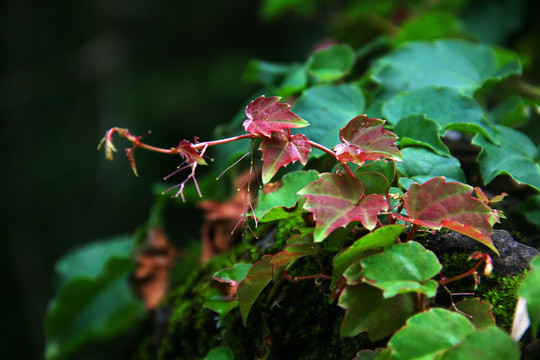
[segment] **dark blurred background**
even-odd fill
[[[115,126],[126,127],[138,134],[153,130],[146,142],[163,147],[176,146],[181,139],[210,139],[216,124],[229,123],[255,89],[242,80],[242,74],[250,57],[273,61],[303,61],[310,48],[323,32],[315,22],[263,21],[259,15],[260,2],[251,0],[221,1],[151,1],[147,0],[57,1],[7,0],[0,6],[3,42],[1,90],[2,94],[2,170],[3,238],[0,264],[3,286],[1,358],[38,359],[43,357],[43,319],[49,300],[54,293],[54,262],[70,249],[90,241],[132,231],[146,220],[152,200],[151,185],[174,169],[179,161],[162,155],[138,152],[137,157],[140,178],[134,177],[122,151],[127,142],[118,141],[116,161],[106,163],[103,152],[96,151],[96,146],[108,128]],[[194,227],[188,236],[197,236],[198,229]]]

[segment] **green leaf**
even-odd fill
[[[520,297],[524,297],[527,301],[527,309],[530,320],[530,327],[534,338],[537,338],[540,324],[540,256],[536,256],[531,260],[530,265],[531,269],[521,284],[518,293]]]
[[[540,194],[533,196],[529,196],[526,201],[519,205],[517,209],[526,219],[530,223],[540,227]]]
[[[396,171],[396,162],[392,161],[389,161],[382,159],[376,161],[367,163],[355,170],[355,174],[358,174],[366,172],[376,172],[384,176],[389,184],[392,185],[395,177]]]
[[[396,244],[386,247],[382,253],[370,256],[360,261],[364,268],[361,275],[365,276],[365,281],[374,286],[382,289],[385,298],[390,298],[398,294],[409,292],[414,292],[426,294],[429,298],[435,296],[437,288],[437,283],[431,278],[437,274],[442,268],[437,258],[434,253],[424,248],[419,243],[412,241],[405,243]]]
[[[430,149],[439,155],[444,156],[450,155],[450,152],[448,148],[440,139],[441,128],[439,124],[431,119],[427,119],[424,115],[410,115],[399,121],[394,128],[394,132],[400,137],[398,145],[402,148],[409,146],[422,146]]]
[[[483,110],[476,100],[464,94],[455,88],[431,86],[400,93],[391,99],[383,105],[382,111],[386,119],[390,122],[396,124],[402,121],[406,121],[415,118],[408,115],[425,115],[425,117],[433,120],[441,126],[439,134],[442,136],[446,130],[450,129],[473,133],[480,133],[491,140],[491,131]],[[408,126],[408,124],[402,124],[402,126]]]
[[[418,314],[410,318],[405,326],[394,335],[389,342],[387,346],[393,350],[391,360],[401,360],[418,359],[427,360],[438,359],[438,357],[449,349],[457,345],[470,333],[474,331],[474,327],[471,324],[463,315],[439,308],[434,308],[426,312]]]
[[[349,247],[334,258],[333,263],[334,268],[332,278],[332,282],[330,288],[332,289],[340,277],[350,265],[362,259],[368,250],[380,249],[395,243],[399,235],[404,231],[406,227],[401,225],[389,225],[378,229],[357,240]]]
[[[390,187],[387,178],[383,175],[377,172],[355,172],[356,178],[363,184],[365,191],[365,195],[374,194],[385,194]]]
[[[493,307],[490,303],[482,301],[478,298],[471,298],[459,302],[455,304],[457,309],[462,312],[468,315],[471,322],[477,328],[485,328],[491,326],[495,326],[495,319],[491,311]]]
[[[465,175],[461,169],[461,165],[457,159],[451,156],[440,156],[424,148],[409,147],[401,150],[403,162],[396,163],[397,170],[402,176],[399,180],[399,185],[405,189],[409,188],[411,184],[415,182],[422,183],[436,176],[445,176],[449,181],[466,182]]]
[[[128,278],[134,266],[134,262],[132,258],[132,239],[128,237],[120,237],[89,245],[71,252],[58,263],[57,270],[63,281],[61,288],[50,303],[45,320],[46,354],[46,359],[64,359],[70,357],[73,353],[91,342],[113,338],[131,328],[142,314],[143,310],[142,304],[133,297]]]
[[[359,284],[361,285],[348,286],[339,298],[338,306],[347,309],[341,325],[340,334],[348,337],[355,336],[363,332],[367,332],[370,341],[377,341],[391,334],[402,326],[408,318],[415,312],[416,302],[414,298],[409,294],[402,294],[389,299],[384,298],[381,290],[366,284]]]
[[[365,196],[363,185],[355,178],[347,174],[322,173],[319,179],[310,184],[297,193],[307,198],[304,208],[313,213],[316,224],[314,235],[314,242],[322,242],[332,231],[340,227],[345,227],[352,221],[360,221],[365,228],[372,231],[375,227],[377,222],[377,216],[380,211],[387,210],[387,204],[385,199],[382,195],[373,194]]]
[[[234,355],[229,347],[217,347],[210,350],[204,359],[205,360],[234,360]]]
[[[460,23],[456,16],[448,13],[438,12],[434,12],[432,11],[415,18],[414,17],[403,24],[395,40],[395,44],[401,44],[415,40],[433,40],[439,38],[452,36],[461,33],[461,28]]]
[[[264,255],[259,262],[256,263],[250,268],[246,277],[238,286],[237,296],[240,312],[244,326],[247,326],[247,318],[251,308],[260,294],[272,279],[272,265],[271,263],[272,255]]]
[[[523,98],[517,95],[513,95],[496,106],[489,114],[490,123],[511,127],[516,127],[523,125],[529,121],[529,115],[527,110],[528,106],[525,102]]]
[[[298,191],[319,178],[317,171],[313,170],[307,171],[296,171],[284,175],[282,179],[274,183],[277,190],[265,193],[264,190],[258,193],[258,203],[254,213],[257,218],[262,222],[271,221],[295,216],[296,212],[289,210],[293,208],[302,197],[296,194]],[[302,199],[302,204],[298,203],[298,208],[301,208],[304,201]]]
[[[517,344],[501,329],[492,326],[485,329],[478,330],[467,334],[459,345],[451,349],[443,356],[441,360],[467,360],[471,359],[478,360],[520,360],[520,352]]]
[[[252,264],[235,264],[233,268],[220,270],[213,275],[212,282],[205,295],[205,306],[219,314],[222,317],[237,306],[239,305],[235,295],[232,298],[230,292],[236,295],[238,285],[247,275],[249,269],[251,268]],[[227,291],[226,292],[220,291],[221,287],[225,287]]]
[[[271,260],[273,276],[273,280],[276,280],[281,277],[283,271],[292,261],[296,260],[305,256],[314,255],[319,251],[319,248],[311,244],[298,244],[296,245],[288,246],[286,249],[274,255]]]
[[[341,79],[351,71],[355,61],[355,52],[348,44],[337,44],[316,52],[311,55],[307,62],[310,75],[320,82],[329,82]]]
[[[244,79],[249,82],[259,83],[264,85],[276,87],[275,94],[279,96],[286,97],[298,92],[304,90],[307,85],[308,79],[306,67],[304,64],[292,63],[294,64],[283,64],[267,62],[254,59],[250,61],[244,74]]]
[[[396,93],[434,86],[452,88],[457,92],[471,96],[489,80],[500,80],[513,72],[501,71],[494,51],[491,47],[462,40],[452,39],[445,39],[431,42],[410,42],[398,48],[388,55],[380,59],[374,66],[373,79],[387,90]]]
[[[364,97],[359,88],[351,84],[344,84],[340,85],[322,85],[312,87],[304,91],[301,97],[297,100],[292,109],[296,114],[309,122],[311,126],[304,128],[301,132],[311,140],[331,149],[339,142],[339,132],[342,127],[346,126],[349,120],[363,113],[365,102]],[[311,156],[320,156],[324,154],[321,150],[313,149]]]
[[[482,178],[486,184],[490,183],[496,176],[503,174],[511,175],[517,182],[527,184],[540,191],[540,167],[535,158],[538,152],[538,150],[534,143],[524,134],[520,132],[504,126],[498,125],[494,127],[494,136],[499,145],[491,144],[486,138],[479,134],[474,137],[472,143],[483,148],[477,158],[480,167],[480,171]]]

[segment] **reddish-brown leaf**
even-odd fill
[[[186,140],[182,140],[176,148],[179,152],[185,159],[189,163],[197,163],[201,165],[207,165],[207,164],[203,157],[199,154],[198,149],[194,147],[194,144]]]
[[[352,162],[361,166],[368,160],[376,160],[381,158],[385,158],[395,160],[401,160],[401,155],[398,148],[394,144],[398,137],[393,133],[384,129],[384,121],[380,119],[369,118],[365,115],[361,115],[351,120],[340,132],[340,138],[342,143],[335,146],[334,150],[338,158],[342,162]]]
[[[405,208],[409,218],[399,214],[394,214],[404,221],[438,230],[443,226],[468,236],[482,243],[498,253],[491,240],[492,227],[488,220],[491,215],[491,209],[478,199],[471,196],[473,188],[467,185],[456,182],[446,182],[445,177],[435,177],[422,184],[413,183],[403,198]]]
[[[377,215],[382,211],[387,210],[387,202],[383,196],[375,194],[364,196],[364,186],[355,178],[347,174],[342,174],[324,173],[320,175],[320,179],[315,181],[298,192],[299,195],[307,197],[304,208],[312,213],[316,221],[316,226],[314,234],[314,238],[315,242],[323,241],[332,231],[340,227],[344,227],[352,221],[360,221],[364,227],[370,230],[374,229],[377,223]]]
[[[135,292],[143,299],[148,310],[156,308],[167,293],[169,276],[169,271],[172,266],[177,253],[173,246],[169,242],[163,230],[159,228],[153,228],[148,231],[145,241],[138,251],[136,257],[138,263],[138,267],[134,274],[134,284]]]
[[[250,103],[246,108],[245,113],[248,119],[244,121],[243,125],[246,131],[254,135],[261,135],[266,137],[270,137],[272,132],[288,128],[301,128],[309,125],[307,122],[289,110],[291,105],[284,103],[280,103],[281,97],[273,97],[265,98],[265,96],[261,96]]]
[[[292,162],[299,161],[305,166],[309,153],[312,149],[308,139],[302,134],[291,135],[290,129],[285,129],[282,131],[276,132],[272,132],[271,137],[264,140],[261,144],[259,148],[263,153],[262,160],[263,160],[262,177],[263,184],[269,182],[280,168]]]

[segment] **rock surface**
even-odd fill
[[[435,252],[468,252],[481,251],[490,255],[493,261],[493,270],[494,274],[504,277],[519,274],[528,268],[530,260],[539,253],[539,250],[515,241],[511,235],[505,230],[495,230],[492,236],[493,243],[501,255],[498,256],[492,251],[474,239],[453,231],[428,240],[428,246],[434,249]]]

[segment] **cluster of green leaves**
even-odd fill
[[[497,253],[490,237],[500,212],[489,207],[492,201],[477,191],[476,198],[449,143],[456,138],[478,150],[475,157],[484,186],[503,174],[540,192],[539,152],[536,144],[518,128],[527,122],[526,111],[538,109],[538,100],[513,93],[502,100],[493,90],[520,79],[522,69],[518,56],[509,51],[461,39],[432,39],[459,32],[457,23],[443,14],[436,13],[408,21],[390,43],[381,38],[357,50],[345,43],[327,45],[313,52],[304,63],[282,64],[253,60],[246,71],[246,79],[262,85],[261,95],[249,103],[241,119],[245,133],[239,135],[239,120],[219,130],[222,139],[200,143],[183,140],[174,148],[160,149],[145,144],[126,129],[112,128],[102,141],[109,159],[115,150],[111,137],[116,133],[133,143],[126,153],[135,172],[134,150],[140,148],[183,156],[185,163],[178,168],[192,171],[180,185],[179,195],[196,193],[186,182],[193,179],[197,194],[202,194],[194,174],[198,165],[207,165],[206,150],[218,144],[216,165],[229,164],[248,149],[244,140],[251,140],[249,151],[253,162],[255,143],[262,154],[262,184],[272,184],[270,191],[260,191],[255,207],[247,197],[243,217],[251,216],[263,223],[312,214],[315,226],[308,221],[298,227],[280,252],[264,256],[254,264],[240,263],[215,273],[205,297],[206,306],[223,318],[238,310],[245,326],[256,302],[270,302],[285,281],[328,281],[329,300],[345,310],[339,331],[344,338],[366,333],[370,341],[385,341],[386,347],[375,351],[358,349],[357,359],[519,359],[518,345],[494,323],[490,305],[472,298],[449,308],[436,307],[433,300],[442,286],[441,265],[435,254],[413,239],[418,227],[434,230],[445,228],[466,234]],[[63,297],[61,292],[52,304],[47,323],[49,359],[70,351],[70,331],[55,313]],[[527,300],[532,333],[535,338],[540,324],[538,257],[520,289],[520,296]],[[294,275],[289,274],[302,257],[317,258],[322,250],[334,252],[330,273]],[[235,359],[230,349],[225,346],[210,350],[206,359]],[[266,357],[271,350],[268,327],[261,312]],[[533,221],[539,198],[535,197],[523,205]],[[267,1],[265,11],[286,8],[277,1]],[[432,35],[421,31],[428,23],[437,24]],[[77,315],[67,315],[70,323],[79,324]],[[205,179],[200,183],[212,188],[212,182]],[[309,169],[299,171],[295,161]],[[337,167],[327,167],[329,157]],[[58,350],[61,344],[69,350]]]

